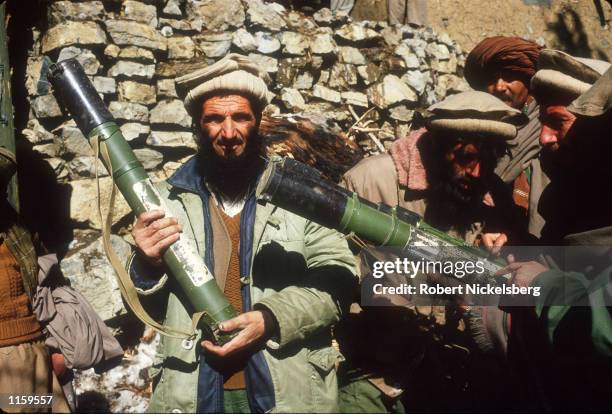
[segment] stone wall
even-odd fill
[[[70,187],[69,212],[74,239],[63,262],[64,271],[77,285],[99,296],[101,288],[115,289],[115,295],[96,305],[107,320],[121,312],[115,283],[101,279],[113,277],[100,248],[95,175],[98,167],[103,205],[107,205],[111,184],[107,172],[94,158],[88,141],[60,109],[44,79],[46,55],[54,61],[74,57],[78,59],[115,117],[137,156],[155,180],[166,179],[197,149],[191,129],[192,122],[175,90],[174,78],[187,72],[210,64],[232,51],[247,55],[264,67],[271,76],[275,98],[266,111],[272,117],[299,114],[305,119],[320,119],[322,115],[369,153],[382,152],[396,136],[405,134],[417,109],[423,108],[447,95],[468,88],[461,76],[464,54],[446,34],[439,35],[429,28],[391,27],[381,22],[351,22],[349,18],[332,14],[327,8],[308,15],[287,9],[280,4],[255,0],[153,0],[141,1],[120,1],[56,1],[47,3],[47,21],[34,31],[34,45],[27,62],[26,86],[30,110],[29,120],[22,134],[53,171],[58,181]],[[132,218],[124,200],[119,196],[112,219],[121,234],[129,241],[127,229]],[[126,242],[117,236],[115,242],[119,250],[127,252]]]

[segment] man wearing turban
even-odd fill
[[[536,208],[540,194],[549,181],[539,160],[540,146],[538,141],[541,125],[538,119],[539,109],[530,89],[530,82],[537,69],[537,61],[542,48],[535,43],[518,37],[495,36],[483,40],[470,52],[466,60],[464,75],[471,87],[494,95],[510,106],[523,112],[528,118],[528,122],[519,128],[517,136],[511,144],[510,152],[500,160],[495,172],[507,183],[513,185],[515,202],[525,209],[528,219],[528,231],[534,237],[539,238],[544,223]]]

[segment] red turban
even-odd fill
[[[537,61],[542,47],[533,42],[517,37],[509,37],[498,36],[487,38],[480,42],[469,54],[466,60],[464,72],[465,77],[471,87],[477,90],[484,90],[488,81],[496,74],[502,71],[511,71],[523,76],[529,80],[535,73],[537,69]]]

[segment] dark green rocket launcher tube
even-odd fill
[[[69,59],[51,65],[49,79],[59,103],[69,111],[82,133],[90,140],[95,136],[99,137],[100,146],[106,148],[110,165],[100,156],[116,185],[133,211],[137,215],[153,209],[164,209],[167,216],[171,215],[164,202],[150,180],[142,165],[123,136],[115,121],[76,59]],[[219,322],[236,317],[237,313],[228,302],[194,246],[179,238],[164,254],[163,259],[169,271],[185,294],[195,313],[205,311],[200,321],[199,327],[212,334],[217,343],[224,343],[233,335],[221,334],[217,329]]]
[[[376,245],[400,248],[405,251],[435,259],[468,260],[482,260],[488,278],[492,280],[494,273],[505,265],[502,261],[489,257],[488,252],[471,245],[429,225],[417,214],[400,207],[394,208],[384,204],[375,204],[339,186],[324,178],[319,171],[292,159],[275,157],[269,164],[261,179],[257,189],[257,196],[262,203],[268,202],[322,225],[339,231],[345,234],[351,233]]]

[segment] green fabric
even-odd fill
[[[237,390],[224,390],[224,413],[228,414],[232,413],[250,413],[251,411],[248,401],[246,390],[242,389]]]
[[[366,379],[359,380],[350,382],[340,388],[339,395],[339,412],[344,413],[406,413],[400,397],[391,398],[386,395]]]
[[[603,356],[612,357],[612,307],[607,303],[612,297],[612,265],[603,271],[592,281],[587,280],[583,274],[574,272],[564,272],[556,270],[550,270],[542,273],[532,282],[532,286],[537,286],[541,288],[541,295],[536,299],[535,310],[538,317],[544,324],[550,342],[554,345],[555,339],[559,336],[557,331],[564,326],[562,322],[569,317],[572,311],[578,309],[575,304],[581,303],[580,310],[585,310],[584,304],[588,304],[588,310],[591,317],[580,319],[591,324],[590,329],[582,330],[577,330],[573,332],[590,332],[590,339],[596,351]]]
[[[338,321],[343,313],[348,312],[353,286],[356,281],[355,259],[349,249],[345,238],[338,233],[269,204],[265,206],[257,205],[253,236],[253,270],[247,277],[250,282],[251,303],[268,308],[277,320],[280,334],[278,341],[268,341],[263,353],[269,367],[274,387],[277,412],[337,412],[338,389],[335,366],[343,357],[331,346],[329,327]],[[201,338],[196,338],[194,347],[185,347],[181,340],[163,336],[158,347],[151,375],[159,380],[151,399],[149,412],[167,412],[178,409],[184,412],[195,412],[197,408],[197,388]],[[201,256],[205,254],[203,211],[202,201],[199,195],[171,187],[166,183],[160,183],[158,188],[168,207],[183,226],[182,237],[195,244]],[[149,306],[165,310],[165,324],[181,329],[190,329],[191,316],[179,294],[171,288],[165,275],[155,287],[139,293],[146,295]],[[211,200],[210,208],[217,208]]]
[[[37,256],[31,236],[27,229],[21,223],[19,217],[10,205],[4,200],[0,206],[0,217],[2,221],[0,228],[0,237],[5,237],[7,245],[19,264],[23,283],[26,293],[31,301],[35,291],[37,283],[38,271]]]

